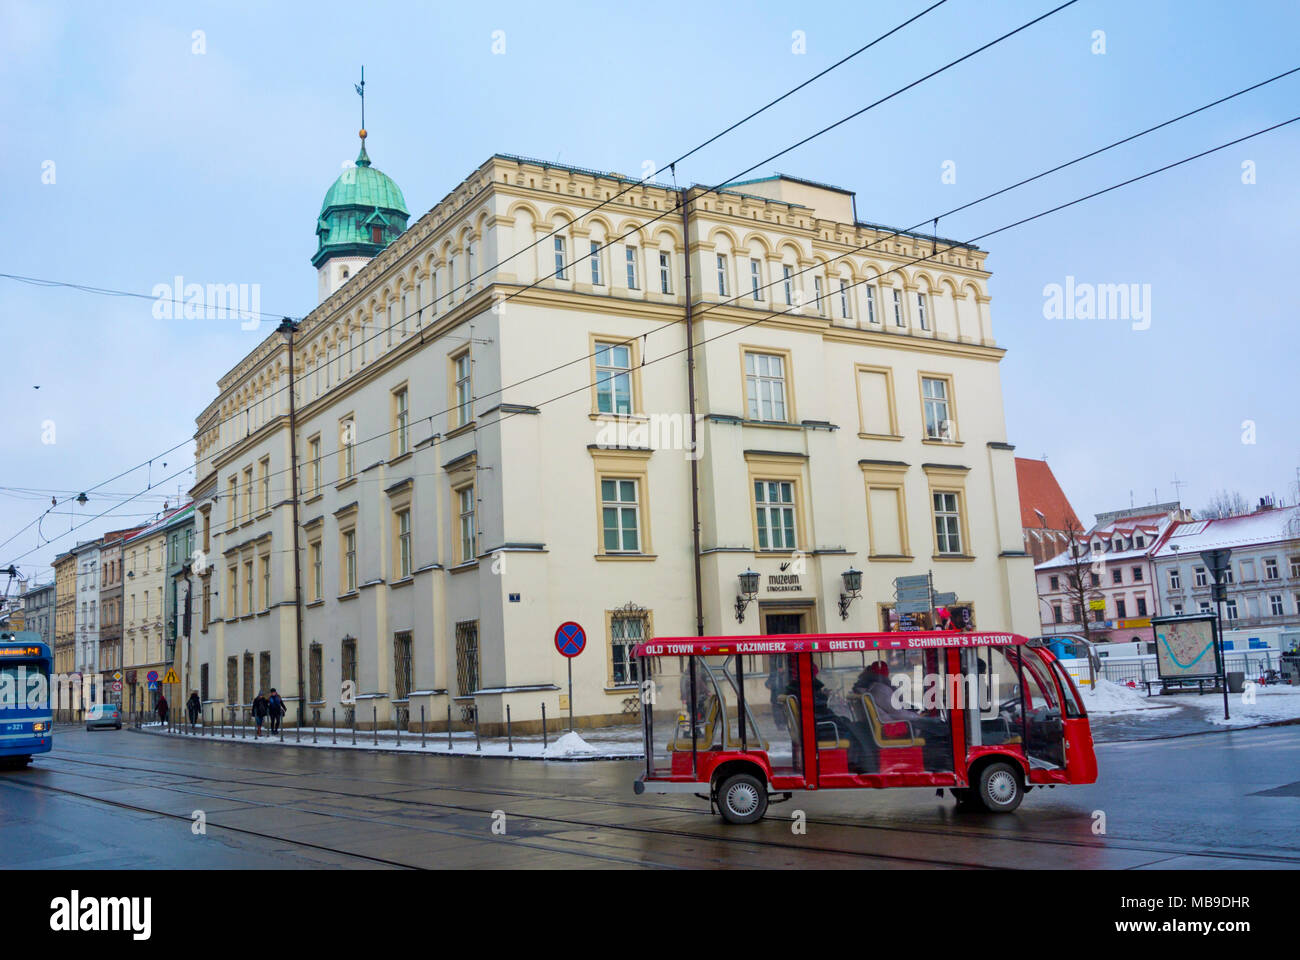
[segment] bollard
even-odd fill
[[[541,706],[541,708],[543,735],[543,744],[545,750],[547,746],[547,731],[546,708],[544,700]]]
[[[313,712],[313,720],[312,741],[313,745],[317,743],[317,730],[318,718],[315,712]]]
[[[295,727],[295,743],[301,743],[301,730],[304,718],[303,710],[301,706],[300,707],[299,720]]]
[[[395,709],[394,720],[396,736],[396,744],[399,748],[401,744],[400,734],[401,736],[402,720],[402,715],[401,717],[402,708],[398,707]]]
[[[481,745],[479,725],[479,719],[477,711],[477,703],[474,706],[474,726],[476,745],[476,751],[481,751]]]
[[[241,707],[240,725],[241,739],[246,739],[247,729],[247,719],[242,714],[242,709]]]
[[[453,749],[452,734],[452,719],[450,698],[449,696],[447,706],[447,744],[449,752]]]
[[[352,746],[356,746],[356,717],[355,700],[354,702],[351,725],[352,729]]]
[[[512,737],[511,709],[509,704],[507,704],[507,730],[508,752],[513,752]]]
[[[423,750],[425,746],[425,709],[423,705],[421,707],[420,736],[420,746]]]
[[[287,706],[282,703],[281,706],[281,714],[278,720],[278,726],[279,740],[282,744],[284,741],[284,736],[283,723],[284,717],[287,713]]]
[[[332,739],[331,741],[332,745],[337,744],[336,727],[336,708],[331,708],[331,725]]]
[[[372,706],[372,718],[373,738],[374,746],[378,746],[377,708],[377,706]]]

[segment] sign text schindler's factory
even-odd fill
[[[786,574],[770,574],[768,578],[768,588],[770,592],[784,592],[801,591],[800,578],[798,574]]]

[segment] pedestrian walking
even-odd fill
[[[192,691],[186,705],[190,725],[193,731],[197,726],[199,717],[202,708],[200,699],[197,691]]]
[[[269,712],[269,703],[266,696],[260,690],[252,705],[252,712],[255,725],[255,739],[259,737],[265,720]]]
[[[286,704],[276,689],[272,688],[268,697],[270,728],[270,733],[274,735],[280,732],[282,718],[287,711]]]
[[[160,694],[156,704],[156,712],[161,722],[165,725],[168,717],[169,705],[164,694]]]

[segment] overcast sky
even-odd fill
[[[324,191],[357,151],[358,99],[351,86],[365,63],[370,157],[403,188],[414,222],[495,151],[632,174],[676,156],[928,5],[929,0],[861,3],[279,3],[275,4],[0,2],[0,271],[146,293],[180,274],[187,282],[258,284],[263,312],[303,316],[316,305],[315,220]],[[995,334],[1008,352],[1001,365],[1009,439],[1023,456],[1046,457],[1085,523],[1097,512],[1176,496],[1198,508],[1221,488],[1294,497],[1300,455],[1295,386],[1299,123],[986,241]],[[1083,1],[749,176],[781,171],[855,190],[859,218],[902,227],[914,224],[1065,160],[1298,65],[1296,4]],[[221,375],[265,335],[229,320],[156,320],[150,302],[0,281],[5,439],[0,469],[0,540],[30,524],[55,496],[85,489],[186,440]],[[953,0],[677,168],[678,182],[715,183],[1056,5],[1054,0]],[[962,240],[1300,113],[1300,74],[939,223],[940,234]],[[63,507],[0,548],[0,562],[44,579],[53,556],[77,540],[148,518],[190,484],[192,455],[188,445]],[[1150,291],[1149,318],[1092,320],[1045,317],[1046,286],[1134,283]],[[70,533],[70,528],[152,483],[157,486],[113,515]],[[493,54],[494,31],[504,31],[505,54]]]

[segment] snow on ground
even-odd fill
[[[597,754],[596,748],[591,745],[575,732],[571,732],[565,734],[545,749],[541,755],[546,759],[566,759],[581,756],[593,756]]]
[[[1154,716],[1172,709],[1176,704],[1164,702],[1165,698],[1149,698],[1143,688],[1132,688],[1098,677],[1095,687],[1081,686],[1080,693],[1084,707],[1090,715],[1109,715],[1137,713],[1142,712]]]
[[[244,743],[264,745],[268,747],[290,746],[380,750],[456,756],[516,757],[530,759],[565,760],[631,759],[644,757],[640,726],[617,726],[585,730],[585,738],[573,732],[551,732],[544,746],[541,735],[515,736],[512,744],[504,738],[482,738],[477,743],[472,732],[453,732],[450,743],[446,733],[426,733],[422,747],[419,733],[403,733],[399,741],[393,730],[368,731],[358,730],[354,736],[350,728],[332,733],[329,728],[318,728],[315,733],[305,726],[300,735],[292,728],[285,729],[283,742],[266,734],[255,740],[252,726],[240,728],[227,725],[219,731],[210,727],[200,733],[194,734],[178,730],[168,731],[168,735],[184,738],[239,740]],[[163,732],[159,722],[143,724],[153,732]]]
[[[1180,695],[1168,698],[1199,709],[1205,714],[1205,719],[1212,724],[1231,727],[1248,726],[1274,721],[1300,719],[1300,687],[1286,686],[1254,686],[1253,690],[1249,688],[1241,694],[1228,694],[1229,720],[1223,718],[1223,698],[1221,693],[1216,695]]]

